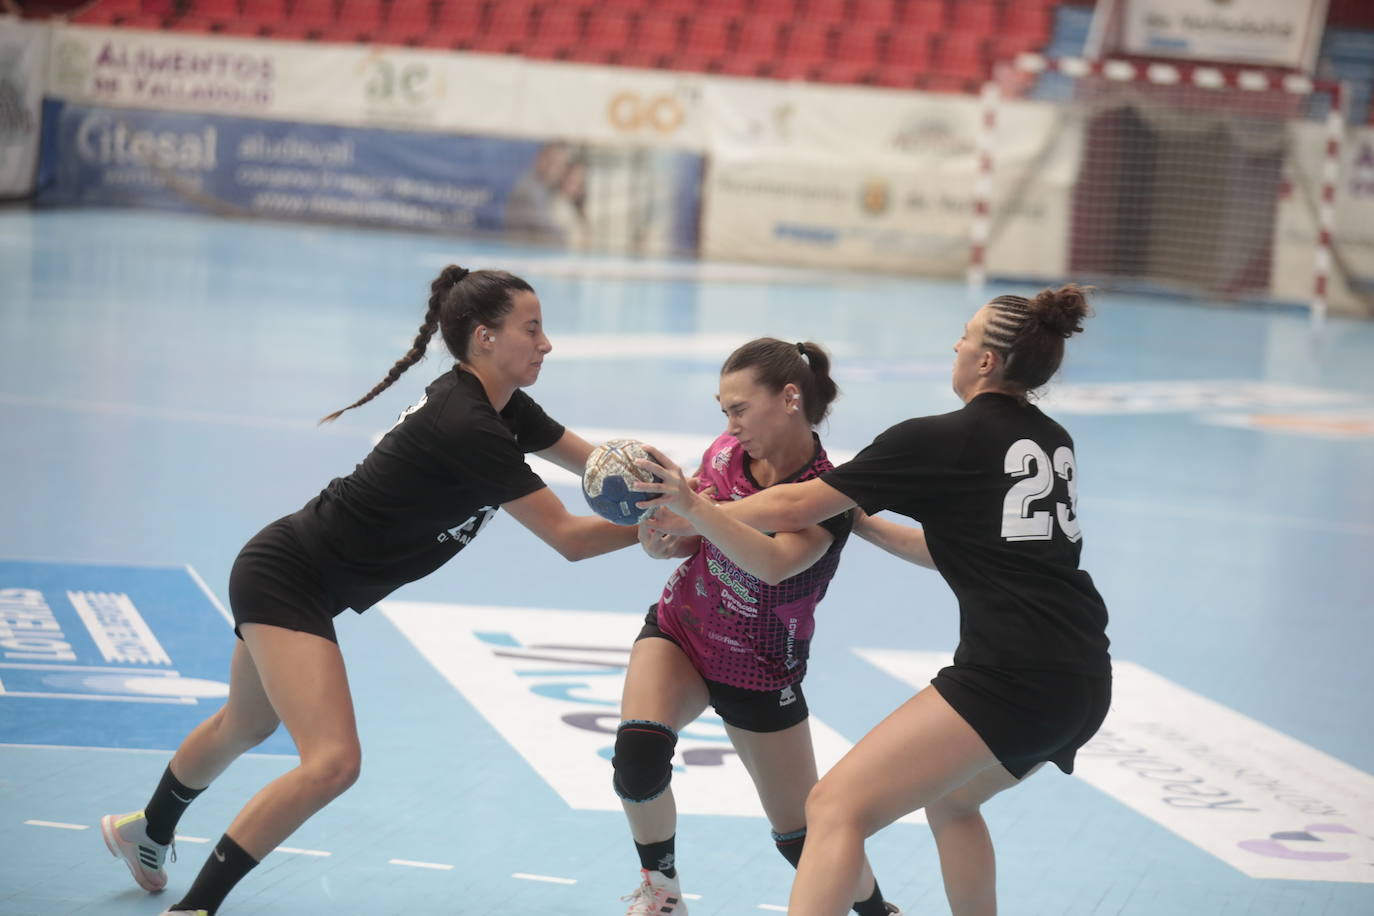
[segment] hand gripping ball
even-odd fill
[[[629,526],[638,524],[650,511],[637,508],[637,502],[655,498],[656,494],[634,491],[630,485],[635,481],[648,482],[658,478],[633,463],[640,459],[653,460],[640,441],[629,439],[612,439],[594,449],[587,460],[582,479],[582,489],[588,504],[599,516],[618,525]]]

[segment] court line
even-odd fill
[[[576,879],[540,875],[525,873],[512,873],[511,878],[549,883],[568,885],[572,885],[577,883]]]
[[[208,586],[200,575],[190,564],[186,564],[184,568],[227,622],[231,628],[235,625],[232,616],[226,609]]]
[[[173,753],[175,749],[120,748],[85,746],[71,746],[36,744],[0,743],[0,749],[34,749],[68,751],[84,751],[152,754],[165,755]],[[247,752],[239,756],[264,759],[298,760],[298,756],[293,754],[275,754],[259,752]]]
[[[89,825],[83,825],[49,821],[43,820],[30,819],[23,822],[28,825],[70,830],[84,830],[89,829]]]
[[[449,864],[435,863],[429,863],[410,860],[396,859],[389,859],[388,864],[394,865],[445,871],[452,870],[455,866]]]

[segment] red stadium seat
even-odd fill
[[[539,12],[533,22],[529,39],[524,45],[522,53],[530,57],[548,59],[568,57],[582,40],[582,23],[583,11],[579,6],[551,5]]]
[[[1052,15],[1046,7],[1014,3],[1006,6],[1003,11],[999,32],[1000,37],[1022,37],[1033,45],[1039,45],[1047,42],[1052,26]]]
[[[630,46],[634,22],[633,17],[627,12],[620,10],[597,9],[589,14],[583,39],[583,46],[594,51],[619,53]]]
[[[847,0],[804,0],[804,4],[797,16],[798,21],[803,21],[809,23],[824,23],[833,25],[846,21],[848,17],[848,7]]]
[[[780,57],[781,35],[785,28],[785,21],[762,17],[749,17],[739,22],[731,52],[722,63],[721,72],[733,75],[769,75]]]
[[[954,32],[980,33],[986,36],[991,35],[999,29],[999,12],[995,0],[958,0],[948,7],[948,26]]]
[[[874,72],[873,81],[879,85],[908,88],[919,85],[921,80],[930,68],[931,44],[932,40],[929,34],[919,31],[896,31],[889,34],[884,50],[881,64]]]
[[[944,0],[907,0],[900,20],[904,27],[913,27],[930,34],[942,31],[946,24],[946,13]]]
[[[686,20],[679,49],[666,64],[673,69],[705,72],[717,69],[728,57],[731,33],[734,24],[732,20],[716,16],[701,16]]]
[[[875,63],[880,59],[886,34],[884,27],[871,23],[853,23],[846,26],[842,26],[836,31],[834,56],[836,60]]]
[[[986,53],[986,39],[984,35],[958,32],[951,32],[939,37],[935,44],[931,64],[932,73],[926,84],[929,88],[939,91],[973,92],[987,79],[989,68]]]
[[[897,10],[894,0],[853,0],[852,21],[882,26],[895,22],[897,18]]]

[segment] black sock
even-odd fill
[[[213,915],[233,887],[258,863],[225,833],[220,839],[187,893],[182,900],[173,906],[171,910],[204,910]]]
[[[165,845],[172,841],[176,826],[188,805],[204,790],[187,788],[174,776],[168,765],[157,788],[145,808],[146,828],[149,838],[158,843]]]
[[[859,916],[887,916],[889,911],[879,887],[875,879],[874,889],[871,896],[866,900],[855,903],[851,909]]]
[[[641,844],[636,841],[635,845],[638,852],[642,868],[659,872],[669,878],[676,877],[675,860],[675,835],[663,841],[647,844]]]
[[[807,832],[805,826],[800,830],[786,834],[780,834],[774,831],[772,837],[778,850],[791,865],[796,868],[801,857]]]

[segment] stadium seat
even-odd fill
[[[884,26],[897,21],[897,8],[894,0],[853,0],[851,18],[853,22]]]
[[[533,5],[519,0],[495,4],[489,9],[484,30],[468,44],[472,50],[502,53],[518,53],[523,47],[529,36],[533,17]]]
[[[833,59],[822,65],[817,75],[822,81],[838,83],[857,83],[870,81],[880,63],[882,43],[885,37],[884,27],[871,23],[856,23],[837,27],[834,40],[835,46]]]
[[[734,25],[733,20],[717,16],[699,16],[686,20],[680,48],[667,63],[673,69],[705,72],[717,69],[728,58],[731,32]]]
[[[335,23],[322,31],[319,36],[322,40],[344,42],[372,41],[383,25],[383,12],[381,0],[341,0]]]
[[[944,29],[947,21],[944,0],[908,0],[899,19],[903,27],[916,28],[928,34],[938,33]]]
[[[849,17],[847,0],[804,0],[804,6],[797,12],[796,20],[811,23],[823,23],[833,25],[845,22]]]
[[[633,15],[625,11],[597,8],[588,15],[582,41],[574,51],[571,59],[592,62],[616,62],[630,46],[634,23]]]
[[[738,23],[731,51],[722,64],[720,71],[727,74],[744,76],[769,75],[780,55],[780,37],[785,27],[785,21],[768,17],[751,16]]]
[[[529,37],[521,52],[528,57],[545,59],[568,58],[583,40],[583,30],[582,23],[584,12],[580,6],[558,4],[545,7],[535,15]]]
[[[932,73],[927,79],[925,85],[932,90],[945,91],[974,92],[986,79],[989,71],[986,50],[987,39],[984,35],[962,32],[950,32],[940,36],[934,43],[931,64]]]
[[[802,20],[795,23],[788,29],[784,45],[784,53],[772,68],[771,75],[779,79],[813,79],[821,67],[829,61],[831,56],[830,47],[832,24]]]
[[[619,64],[626,66],[652,68],[666,67],[671,58],[677,53],[680,36],[680,18],[675,14],[667,14],[654,10],[641,14],[632,40],[619,56]]]
[[[994,0],[958,0],[947,7],[947,24],[950,30],[957,32],[975,33],[990,36],[999,29],[999,10]]]

